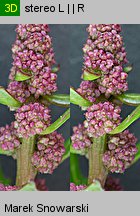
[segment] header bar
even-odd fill
[[[139,4],[140,4],[138,0],[129,1],[123,0],[112,1],[112,0],[101,1],[87,0],[40,0],[16,0],[16,1],[20,3],[20,16],[14,15],[14,12],[10,11],[16,11],[15,0],[11,0],[10,0],[11,4],[9,5],[9,0],[7,0],[7,5],[5,9],[1,7],[1,10],[7,10],[6,15],[0,16],[0,24],[19,24],[17,23],[25,24],[32,24],[30,23],[43,24],[45,23],[50,24],[78,24],[101,23],[107,23],[134,24],[139,24],[140,22]],[[3,15],[3,11],[0,12]],[[6,2],[6,0],[3,1]]]

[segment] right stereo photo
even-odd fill
[[[133,191],[140,190],[140,162],[138,161],[140,157],[140,135],[139,130],[140,124],[138,119],[140,118],[140,95],[139,80],[140,76],[139,72],[140,68],[140,25],[99,24],[92,24],[88,25],[72,25],[72,53],[71,66],[72,70],[70,94],[71,108],[71,135],[70,158],[70,191]]]

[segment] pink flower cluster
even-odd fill
[[[16,67],[17,71],[20,70],[26,71],[26,70],[30,72],[31,71],[36,74],[40,73],[40,71],[44,68],[42,67],[51,66],[55,63],[54,56],[54,54],[52,46],[52,42],[50,37],[48,34],[48,25],[35,25],[37,26],[31,25],[24,25],[20,24],[22,25],[18,25],[16,30],[17,34],[17,38],[15,44],[14,44],[12,49],[14,61],[13,64]],[[24,30],[27,33],[23,34]],[[25,35],[22,38],[21,35]]]
[[[113,173],[113,172],[122,173],[130,166],[133,160],[136,153],[137,153],[136,142],[137,140],[133,134],[128,131],[130,130],[125,130],[125,131],[119,134],[113,135],[115,136],[110,136],[107,143],[108,143],[108,150],[104,153],[103,158],[103,162],[107,169]]]
[[[85,185],[75,185],[74,183],[70,183],[70,191],[81,191],[85,189],[86,189],[87,186]]]
[[[86,119],[84,122],[84,124],[80,124],[77,126],[73,127],[73,134],[71,137],[72,145],[74,149],[79,150],[85,149],[90,147],[92,145],[92,141],[91,138],[94,137],[96,138],[102,136],[107,133],[111,132],[115,127],[119,125],[121,118],[120,119],[120,114],[121,110],[120,107],[116,106],[113,104],[109,102],[100,103],[96,104],[94,104],[88,108],[86,113],[85,114]]]
[[[84,125],[80,124],[77,126],[73,127],[73,135],[71,137],[72,144],[73,148],[78,150],[83,149],[90,147],[92,143],[89,137],[88,136],[87,131],[84,127]]]
[[[110,32],[114,30],[119,33],[121,32],[121,26],[118,24],[90,24],[87,30],[88,31],[90,36],[94,39],[98,38],[97,37],[99,32]]]
[[[61,134],[56,133],[58,132],[53,132],[53,133],[43,136],[39,137],[37,142],[37,146],[38,150],[34,152],[32,159],[32,163],[35,168],[41,173],[48,173],[52,174],[55,168],[56,169],[60,163],[62,159],[62,157],[65,151],[64,144],[64,140]]]
[[[104,28],[104,32],[100,28],[101,24],[97,25],[89,25],[88,29],[87,30],[89,33],[89,37],[83,49],[83,50],[85,54],[84,57],[85,61],[84,63],[86,72],[90,69],[99,69],[106,73],[108,73],[113,67],[114,66],[122,64],[127,62],[126,57],[126,53],[123,44],[122,38],[119,33],[120,33],[121,26],[120,28],[119,26],[119,31],[116,29],[114,29],[113,25],[110,25],[109,28]]]
[[[121,27],[120,25],[116,25],[112,24],[108,25],[102,24],[98,24],[100,25],[90,25],[87,29],[89,36],[85,45],[83,49],[84,53],[84,66],[83,71],[96,74],[96,72],[100,73],[101,77],[101,78],[97,79],[97,84],[98,88],[97,88],[101,93],[105,93],[105,96],[109,97],[111,95],[120,94],[128,89],[128,85],[126,80],[127,76],[127,75],[123,70],[123,64],[127,63],[125,48],[123,46],[123,41],[121,35],[120,36]],[[90,89],[90,85],[90,80],[88,84]]]
[[[87,133],[89,137],[99,137],[103,135],[112,131],[120,122],[120,114],[121,110],[120,107],[116,106],[113,104],[109,102],[105,102],[103,103],[93,104],[92,106],[88,108],[86,113],[85,114],[86,119],[84,122],[84,126],[87,130]]]
[[[25,39],[30,37],[32,33],[41,32],[49,32],[49,28],[47,24],[44,25],[40,24],[19,24],[17,29],[16,30],[19,35],[19,36],[21,39]]]
[[[17,110],[15,116],[16,121],[14,123],[14,127],[16,128],[18,136],[20,137],[27,138],[31,136],[33,136],[42,132],[45,128],[49,126],[51,121],[50,111],[48,108],[41,104],[37,103],[29,103],[31,104],[24,105]]]
[[[28,86],[30,93],[34,95],[38,100],[39,96],[44,95],[49,95],[55,92],[56,92],[57,88],[56,79],[57,81],[57,74],[51,72],[51,68],[48,67],[44,68],[41,72],[30,79],[30,85]]]
[[[6,127],[1,127],[0,130],[0,146],[3,150],[8,151],[12,151],[19,147],[20,145],[21,144],[19,139],[16,134],[16,130],[14,128],[14,122],[12,122],[10,126],[8,125],[4,126]]]
[[[0,184],[0,191],[14,191],[18,190],[18,187],[16,186],[6,186],[2,184]]]
[[[106,97],[109,98],[111,94],[112,95],[117,95],[128,90],[128,86],[126,80],[126,79],[128,76],[128,74],[122,71],[122,67],[121,66],[117,66],[115,67],[114,67],[112,71],[111,70],[109,74],[106,74],[99,79],[97,79],[97,81],[98,87],[101,93],[105,94]]]
[[[82,96],[87,99],[91,102],[95,102],[97,100],[95,99],[99,97],[101,93],[97,85],[98,84],[93,83],[95,82],[87,81],[82,81],[79,88],[77,90],[78,93]]]
[[[12,49],[13,57],[13,66],[9,78],[11,82],[10,83],[7,89],[10,94],[22,103],[24,103],[27,98],[32,94],[37,98],[39,98],[39,96],[48,94],[49,95],[53,93],[57,90],[57,83],[56,85],[57,74],[52,72],[51,67],[55,63],[51,37],[48,34],[49,30],[48,25],[40,24],[39,25],[33,24],[22,24],[17,26],[16,33],[17,31],[17,37]],[[14,81],[17,73],[23,73],[31,76],[31,78],[21,83],[20,81]]]
[[[22,103],[23,103],[25,102],[27,98],[29,98],[31,93],[30,92],[28,88],[27,83],[23,82],[13,81],[9,83],[8,88],[9,89],[7,89],[9,93],[13,96],[14,96],[14,98]]]
[[[119,25],[105,25],[101,24],[97,25],[98,24],[94,25],[90,24],[87,30],[89,34],[90,38],[92,38],[93,41],[94,39],[93,47],[94,49],[94,46],[99,48],[100,50],[101,48],[111,52],[121,49],[123,44],[122,38],[119,34],[121,31],[121,26]]]
[[[98,70],[104,72],[106,74],[110,72],[113,68],[115,66],[119,65],[119,63],[121,60],[121,56],[118,56],[118,59],[113,57],[115,56],[111,53],[107,53],[103,50],[94,49],[93,51],[89,51],[89,49],[87,52],[87,47],[83,49],[85,53],[87,53],[84,58],[85,62],[84,61],[85,68],[84,66],[84,71],[88,71],[91,72],[95,70]]]

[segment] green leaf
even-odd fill
[[[78,105],[82,107],[88,107],[92,105],[93,104],[89,101],[85,99],[72,88],[70,88],[70,102],[76,105]]]
[[[56,130],[66,122],[70,117],[70,109],[68,109],[63,115],[58,118],[60,119],[58,119],[47,128],[42,132],[41,131],[40,135],[44,135],[49,134],[55,131]]]
[[[83,184],[87,184],[87,178],[85,178],[82,174],[80,169],[79,162],[78,158],[76,154],[72,154],[71,152],[70,157],[70,182],[72,182],[76,184],[76,185]]]
[[[128,127],[139,118],[140,118],[140,105],[129,115],[128,116],[121,124],[109,133],[110,134],[115,134],[120,133],[126,129]]]
[[[21,103],[15,99],[2,87],[0,87],[0,103],[8,106],[13,108],[17,108],[21,106]]]
[[[0,148],[0,154],[4,155],[11,156],[13,152],[9,151],[6,151]]]
[[[137,143],[136,148],[137,146],[137,150],[138,150],[132,163],[133,164],[137,162],[140,158],[140,143]]]
[[[15,80],[18,81],[24,81],[30,79],[32,76],[29,74],[22,72],[17,72],[15,76]]]
[[[30,183],[26,185],[22,188],[21,187],[20,191],[37,191],[36,187],[34,182],[30,182]]]
[[[123,71],[124,69],[124,72],[129,73],[131,70],[132,72],[133,67],[132,69],[132,65],[127,65],[129,66],[124,67]]]
[[[70,96],[65,94],[56,94],[52,95],[48,96],[50,95],[48,95],[41,97],[46,100],[50,103],[55,105],[65,107],[69,107],[70,105]]]
[[[87,187],[84,191],[103,191],[103,190],[101,186],[100,182],[95,180],[92,184]]]
[[[10,185],[11,184],[11,180],[7,178],[5,178],[4,174],[1,168],[0,169],[0,183],[6,185]]]
[[[116,96],[117,100],[118,99],[125,104],[129,105],[136,106],[140,105],[140,94],[134,93],[127,93],[125,94],[124,94]]]
[[[100,78],[100,75],[99,75],[85,71],[84,70],[83,77],[82,77],[84,80],[88,80],[92,81],[97,79]]]
[[[64,144],[65,150],[65,152],[62,158],[62,162],[68,158],[70,157],[70,145],[71,143],[70,138],[66,140]]]

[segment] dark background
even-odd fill
[[[50,25],[51,34],[53,38],[53,44],[57,62],[61,64],[61,69],[58,75],[58,82],[59,92],[64,93],[69,93],[69,86],[71,85],[76,88],[80,85],[80,79],[82,71],[83,55],[82,49],[83,45],[86,41],[87,35],[86,29],[87,25]],[[128,82],[129,80],[129,92],[135,92],[140,93],[140,29],[140,25],[122,25],[122,33],[123,35],[127,53],[127,57],[130,63],[133,64],[133,71],[129,75]],[[11,52],[11,48],[12,44],[15,40],[16,35],[14,30],[15,30],[16,25],[0,25],[0,85],[6,87],[8,80],[8,76],[11,66],[12,61]],[[68,190],[69,186],[69,160],[67,160],[54,171],[53,175],[44,175],[47,179],[47,183],[49,190]],[[139,162],[133,166],[124,173],[126,174],[115,174],[115,176],[120,178],[123,186],[125,190],[140,190],[140,162]],[[4,170],[6,177],[12,178],[13,182],[14,182],[16,167],[16,162],[12,158],[4,156],[0,156],[0,167]],[[6,106],[0,105],[0,126],[4,126],[7,122],[7,124],[14,120],[14,115]],[[76,106],[71,105],[71,127],[83,121],[83,115],[80,109]],[[65,109],[53,106],[52,107],[52,112],[53,120],[57,119],[57,117],[65,111]],[[138,121],[130,127],[131,132],[133,132],[140,141],[140,135],[139,131],[140,121]],[[59,131],[63,134],[65,138],[69,138],[69,122],[67,122]],[[88,166],[85,158],[80,158],[81,167],[85,175],[87,175]],[[122,116],[125,117],[135,108],[132,107],[123,106]]]

